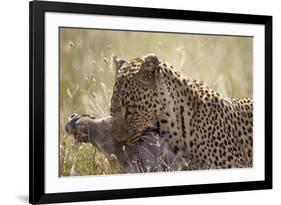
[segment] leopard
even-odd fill
[[[150,130],[159,132],[168,149],[188,162],[188,169],[193,169],[246,168],[252,167],[253,161],[253,98],[226,97],[208,86],[206,83],[186,76],[172,65],[158,57],[156,54],[151,53],[128,61],[113,55],[113,66],[115,70],[115,81],[111,99],[110,114],[113,119],[112,125],[114,138],[126,145],[133,146],[143,141],[141,134]]]

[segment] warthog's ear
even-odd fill
[[[160,68],[159,67],[160,62],[158,58],[155,54],[149,54],[143,57],[143,62],[138,73],[137,74],[137,79],[142,83],[147,86],[152,87],[150,88],[155,88],[158,84],[160,80],[159,77],[160,76],[159,71]]]
[[[116,57],[118,56],[113,56],[112,59],[113,68],[117,73],[118,71],[122,66],[125,62],[126,63],[127,62],[123,59]]]

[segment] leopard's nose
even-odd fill
[[[72,113],[74,114],[71,114],[67,121],[65,125],[65,130],[68,134],[72,135],[75,134],[75,124],[80,117],[77,113]]]

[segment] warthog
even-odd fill
[[[167,144],[165,143],[165,139],[160,136],[157,130],[147,130],[143,132],[140,140],[137,145],[125,145],[114,137],[112,126],[112,117],[110,116],[98,119],[85,115],[72,114],[69,118],[65,126],[65,130],[69,135],[73,135],[77,142],[84,142],[92,144],[106,156],[109,160],[116,159],[126,173],[154,172],[157,171],[174,171],[188,169],[188,164],[187,160],[182,158],[167,148]]]

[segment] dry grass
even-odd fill
[[[111,59],[112,55],[116,55],[125,59],[130,59],[144,55],[148,53],[155,53],[161,58],[169,62],[184,73],[185,75],[205,82],[211,87],[226,96],[245,97],[252,97],[252,49],[253,45],[252,38],[238,37],[230,37],[199,35],[186,35],[155,33],[133,32],[112,31],[77,29],[67,29],[65,28],[60,30],[60,176],[80,175],[94,175],[120,173],[121,169],[117,166],[111,165],[102,153],[98,152],[94,147],[88,144],[75,144],[72,138],[64,133],[64,125],[68,116],[73,112],[82,113],[86,113],[98,117],[106,116],[109,112],[110,103],[110,99],[114,82],[114,72],[111,65]]]
[[[89,175],[96,174],[94,175],[110,174],[121,173],[122,169],[116,165],[113,167],[103,154],[97,151],[91,144],[87,143],[75,143],[73,138],[69,137],[68,135],[61,131],[60,141],[61,139],[60,150],[60,176],[76,176]]]

